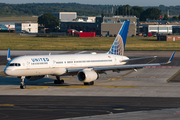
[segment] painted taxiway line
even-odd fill
[[[4,107],[10,107],[15,105],[13,104],[0,104],[0,106],[4,106],[2,107],[6,106]]]
[[[166,81],[168,82],[173,82],[171,80],[177,75],[180,73],[180,70],[178,71],[172,76]],[[178,82],[178,81],[177,80],[177,82]]]

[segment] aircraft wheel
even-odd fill
[[[64,80],[54,80],[54,84],[64,84]]]
[[[94,85],[94,81],[93,81],[89,83],[91,84],[89,85]]]
[[[54,80],[54,84],[58,84],[57,80]]]
[[[24,85],[20,85],[20,89],[25,89],[27,87]]]
[[[64,80],[60,80],[60,84],[64,84]]]
[[[84,82],[84,85],[90,85],[86,82]]]
[[[84,82],[84,85],[90,85],[90,83],[88,82]]]

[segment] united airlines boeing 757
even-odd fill
[[[167,64],[171,62],[175,52],[173,53],[171,57],[167,63],[160,63],[144,64],[140,64],[124,65],[127,61],[148,58],[152,58],[157,56],[129,59],[128,57],[124,56],[124,50],[126,42],[127,35],[129,27],[130,21],[125,21],[122,26],[115,39],[110,49],[107,53],[102,54],[98,54],[94,52],[93,52],[89,54],[77,54],[55,55],[45,55],[27,56],[23,56],[17,57],[11,60],[10,55],[10,48],[8,51],[7,60],[9,61],[7,65],[4,70],[5,75],[15,76],[19,78],[21,78],[21,83],[20,87],[21,89],[25,88],[24,80],[26,79],[31,80],[37,80],[42,78],[46,76],[44,75],[49,75],[56,76],[57,80],[54,81],[55,84],[63,84],[65,80],[60,80],[60,76],[73,75],[77,75],[78,80],[84,83],[84,85],[93,85],[95,80],[97,80],[101,74],[111,70],[114,72],[120,72],[121,70],[125,70],[134,69],[134,70],[148,66],[159,66],[163,64]]]

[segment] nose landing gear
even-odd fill
[[[21,76],[21,82],[20,89],[25,89],[26,87],[24,83],[25,76]]]

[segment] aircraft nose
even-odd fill
[[[6,75],[10,75],[11,74],[11,70],[10,69],[9,70],[7,66],[4,70],[4,72]]]

